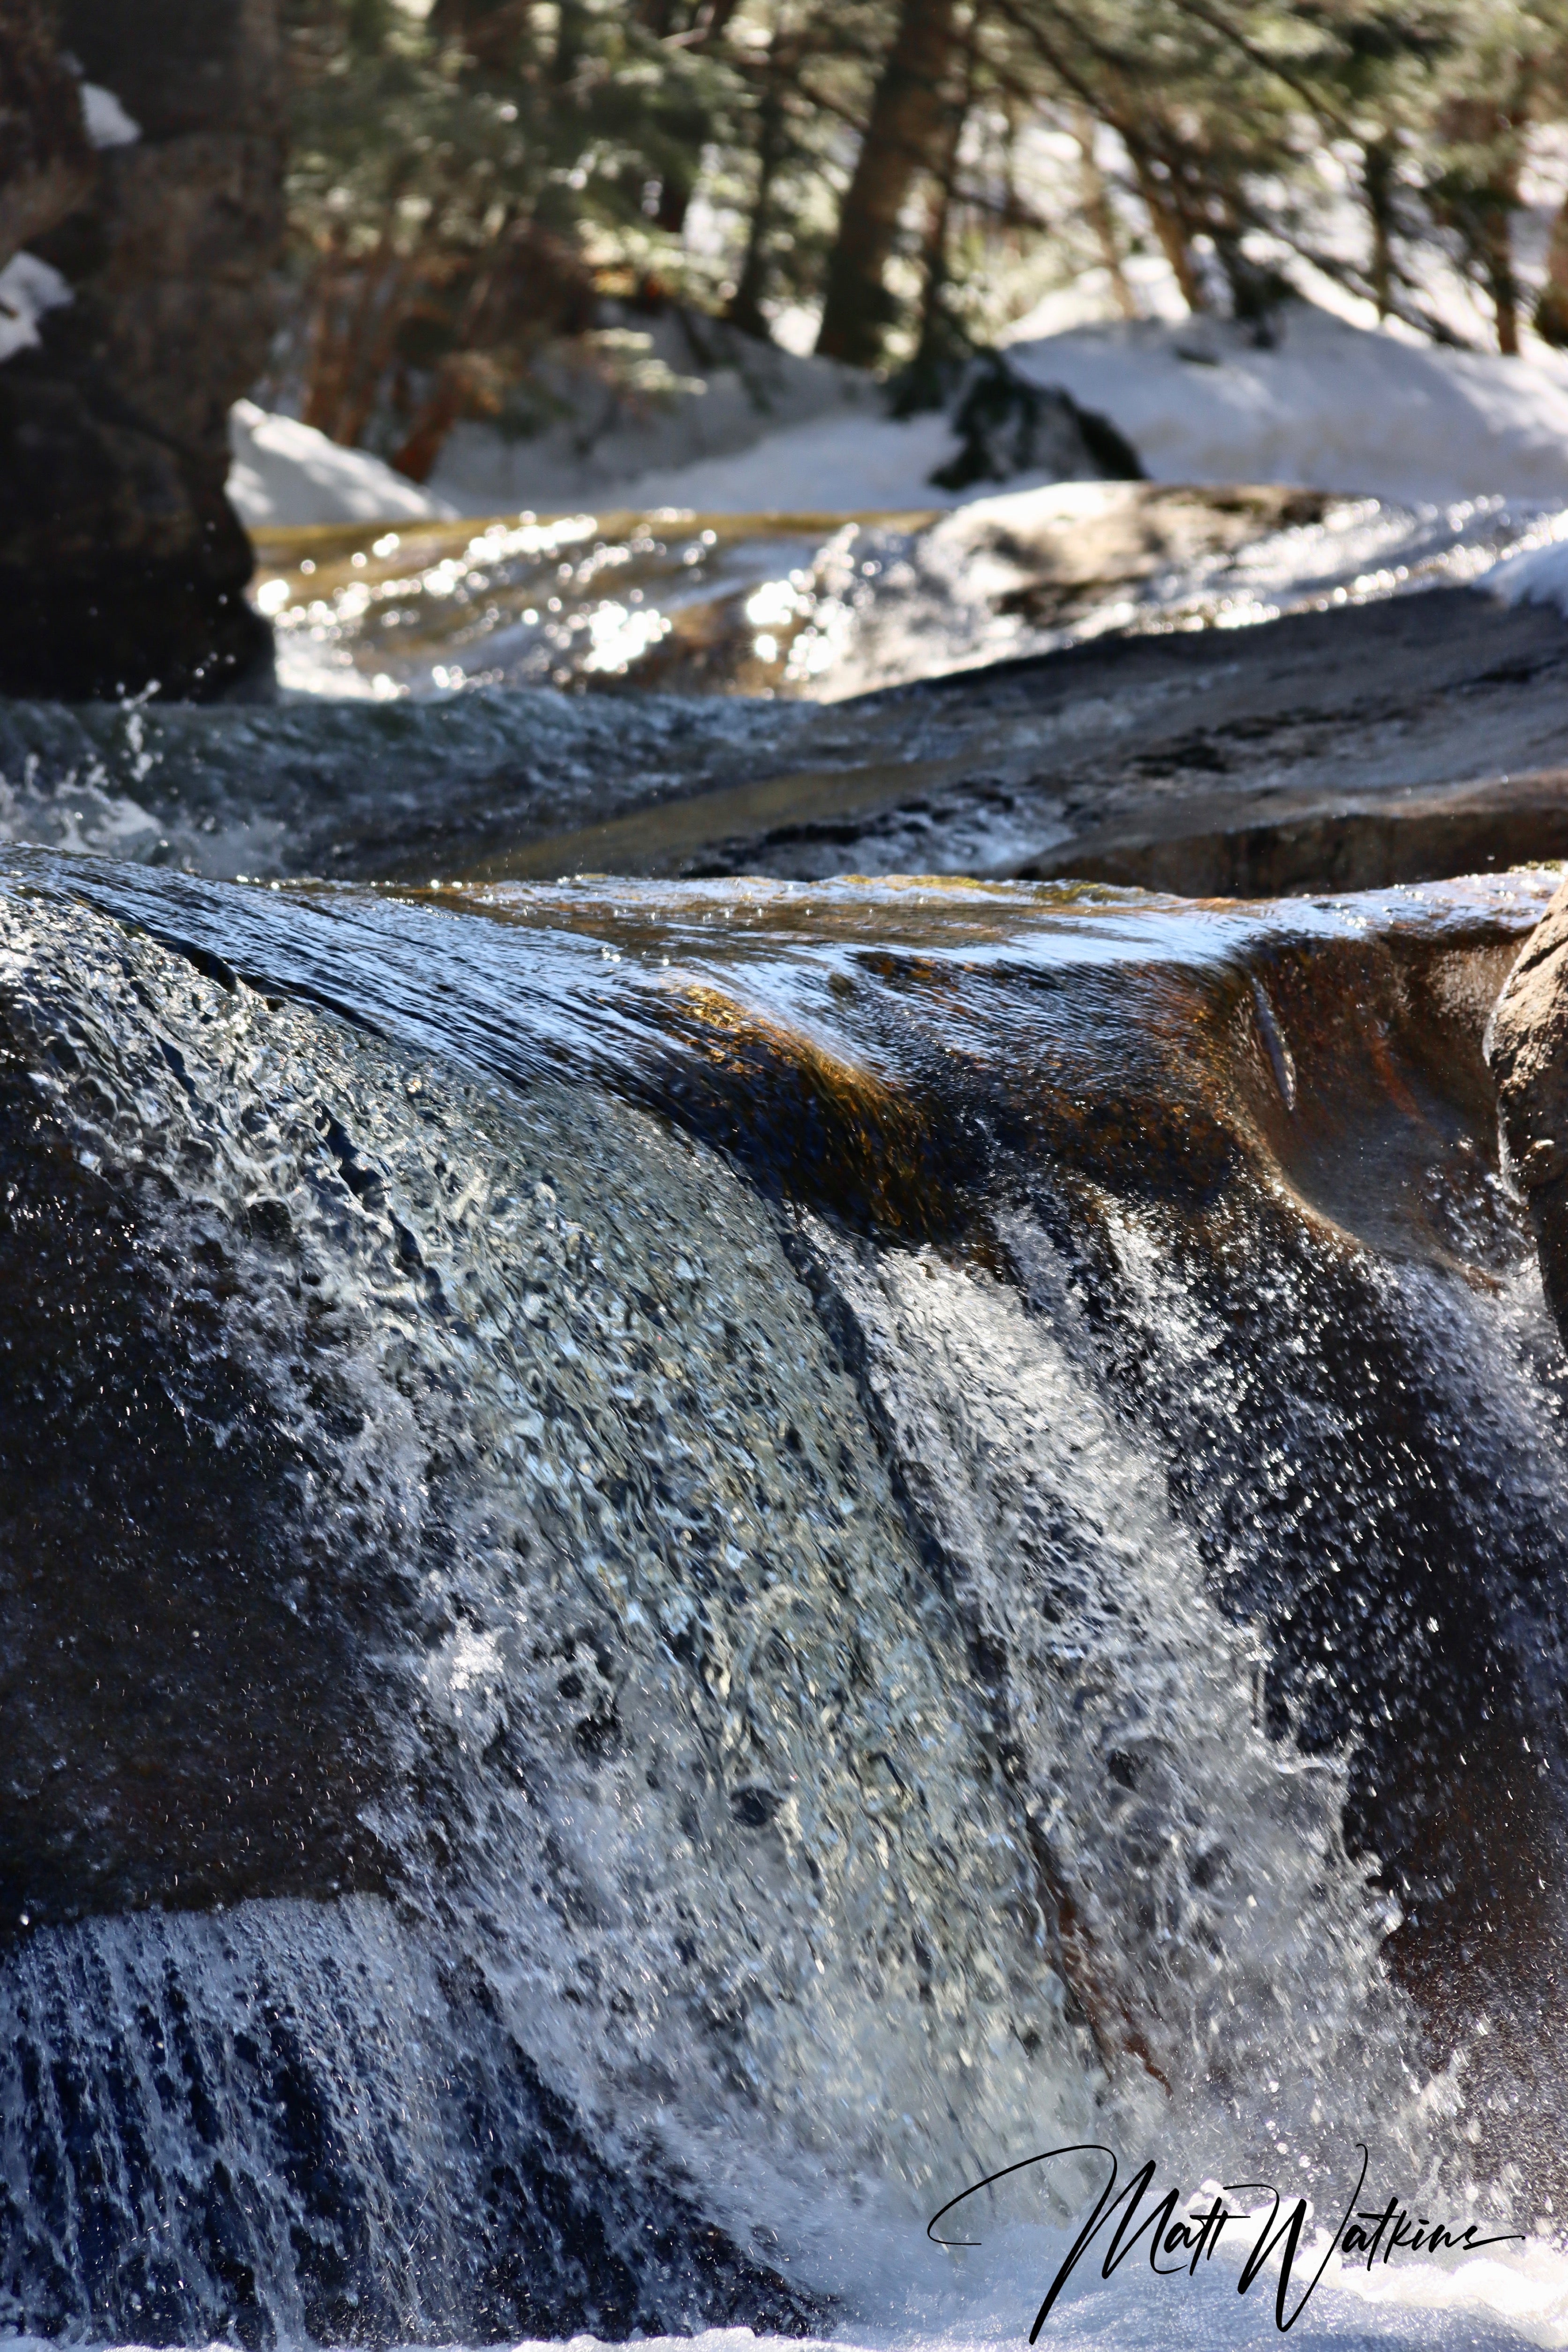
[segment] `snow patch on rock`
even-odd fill
[[[101,86],[84,81],[79,89],[83,119],[89,140],[95,149],[105,151],[138,142],[141,137],[141,126],[130,116],[114,92]]]
[[[231,467],[226,486],[230,500],[246,527],[255,530],[337,522],[452,518],[458,511],[449,502],[420,488],[367,452],[341,446],[298,419],[268,413],[250,401],[240,401],[230,411]]]
[[[50,310],[69,305],[74,299],[68,283],[56,268],[26,252],[16,254],[0,272],[0,364],[23,350],[40,344],[38,320]]]

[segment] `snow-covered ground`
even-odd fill
[[[542,429],[521,437],[481,423],[459,422],[441,453],[430,487],[464,513],[570,512],[614,502],[626,482],[701,463],[723,461],[800,427],[880,421],[883,404],[879,388],[864,372],[745,336],[730,324],[672,304],[653,317],[609,304],[605,327],[580,345],[564,345],[547,357],[538,377],[545,405]]]
[[[1082,406],[1102,411],[1128,436],[1154,479],[1194,483],[1286,482],[1415,503],[1496,495],[1557,505],[1568,497],[1568,365],[1549,355],[1531,360],[1440,348],[1397,332],[1363,330],[1302,302],[1280,313],[1279,340],[1272,348],[1258,348],[1244,327],[1213,320],[1145,320],[1094,326],[1012,344],[1014,362],[1036,383],[1063,385]]]
[[[594,502],[604,509],[682,508],[710,513],[925,511],[963,502],[963,495],[932,488],[928,478],[958,446],[944,415],[931,414],[902,423],[878,414],[839,413],[770,432],[739,451],[599,480]],[[487,457],[479,427],[468,426],[459,499],[419,488],[366,452],[341,448],[310,427],[242,402],[230,413],[234,462],[227,491],[243,521],[253,530],[366,520],[574,509],[583,498],[552,499],[549,481],[531,483],[511,449],[503,446]],[[450,474],[437,475],[446,490],[458,487]]]
[[[1568,364],[1442,349],[1395,332],[1363,329],[1302,302],[1286,308],[1273,348],[1258,348],[1247,329],[1211,319],[1151,319],[1080,327],[1010,345],[1014,363],[1036,383],[1064,387],[1081,406],[1107,415],[1137,449],[1152,479],[1195,484],[1284,483],[1417,503],[1499,495],[1558,506],[1568,500]],[[931,415],[900,424],[885,417],[831,417],[767,436],[743,454],[638,475],[617,490],[617,505],[686,507],[710,512],[936,508],[994,492],[984,482],[960,495],[933,489],[928,477],[954,446],[945,417]]]
[[[935,412],[901,422],[878,414],[829,415],[767,435],[743,452],[640,472],[616,489],[616,503],[631,509],[673,507],[710,513],[817,512],[822,513],[925,510],[953,506],[980,492],[955,493],[934,488],[929,478],[958,447],[946,416]]]
[[[1498,496],[1559,508],[1568,501],[1568,364],[1551,355],[1519,360],[1419,343],[1403,332],[1365,330],[1304,303],[1287,308],[1274,345],[1259,349],[1245,329],[1211,319],[1156,319],[1082,326],[1012,344],[1014,362],[1035,383],[1064,386],[1082,406],[1105,414],[1134,445],[1152,479],[1199,484],[1284,482],[1416,504]],[[838,406],[826,414],[772,431],[761,414],[752,446],[601,478],[593,494],[598,506],[719,513],[906,511],[950,507],[994,491],[988,482],[959,494],[935,489],[929,478],[956,446],[946,418],[937,414],[905,421]],[[467,428],[466,495],[450,500],[417,488],[364,453],[341,450],[291,420],[268,417],[244,403],[237,413],[234,498],[243,519],[255,526],[482,511],[501,474],[479,463],[477,426]],[[525,497],[527,445],[511,445],[505,475],[521,504],[549,511],[550,499]],[[629,455],[637,439],[623,431],[619,446]],[[662,428],[655,443],[668,452],[672,436]]]

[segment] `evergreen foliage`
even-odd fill
[[[284,0],[292,81],[293,373],[303,414],[338,439],[375,441],[422,478],[457,416],[482,413],[525,431],[551,413],[549,353],[564,348],[640,398],[669,385],[637,332],[637,312],[677,300],[764,334],[784,311],[820,311],[822,350],[896,368],[902,407],[946,396],[965,356],[1048,278],[1098,265],[1131,315],[1130,263],[1140,250],[1163,257],[1191,309],[1226,309],[1267,338],[1282,293],[1323,275],[1409,325],[1454,338],[1430,297],[1436,270],[1467,281],[1500,351],[1516,351],[1523,327],[1568,343],[1568,211],[1531,287],[1516,246],[1526,175],[1568,146],[1568,0]]]

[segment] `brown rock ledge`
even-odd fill
[[[1566,880],[1555,894],[1506,981],[1489,1024],[1486,1051],[1498,1089],[1500,1130],[1510,1171],[1528,1199],[1548,1303],[1568,1343],[1568,884]]]

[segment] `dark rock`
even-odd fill
[[[1529,1202],[1546,1297],[1564,1339],[1568,1343],[1568,885],[1566,881],[1557,892],[1509,976],[1494,1011],[1488,1038],[1488,1055],[1498,1090],[1500,1121],[1510,1169]]]
[[[0,268],[33,238],[56,225],[89,197],[95,181],[94,159],[83,122],[78,81],[56,46],[49,14],[39,0],[12,0],[0,21]]]
[[[270,327],[270,275],[282,231],[281,89],[274,0],[157,0],[131,12],[104,0],[67,0],[58,35],[89,79],[111,89],[142,132],[139,141],[101,155],[96,194],[31,247],[68,278],[75,299],[43,322],[41,345],[0,367],[0,691],[82,699],[144,691],[196,698],[268,690],[271,634],[243,599],[252,563],[249,543],[226,499],[227,410],[262,364]]]
[[[981,353],[960,394],[952,421],[963,445],[956,456],[929,477],[933,486],[957,491],[986,479],[1000,483],[1025,473],[1045,472],[1059,479],[1142,480],[1146,475],[1135,450],[1106,416],[1080,407],[1065,389],[1035,385],[1019,373],[1001,352]]]

